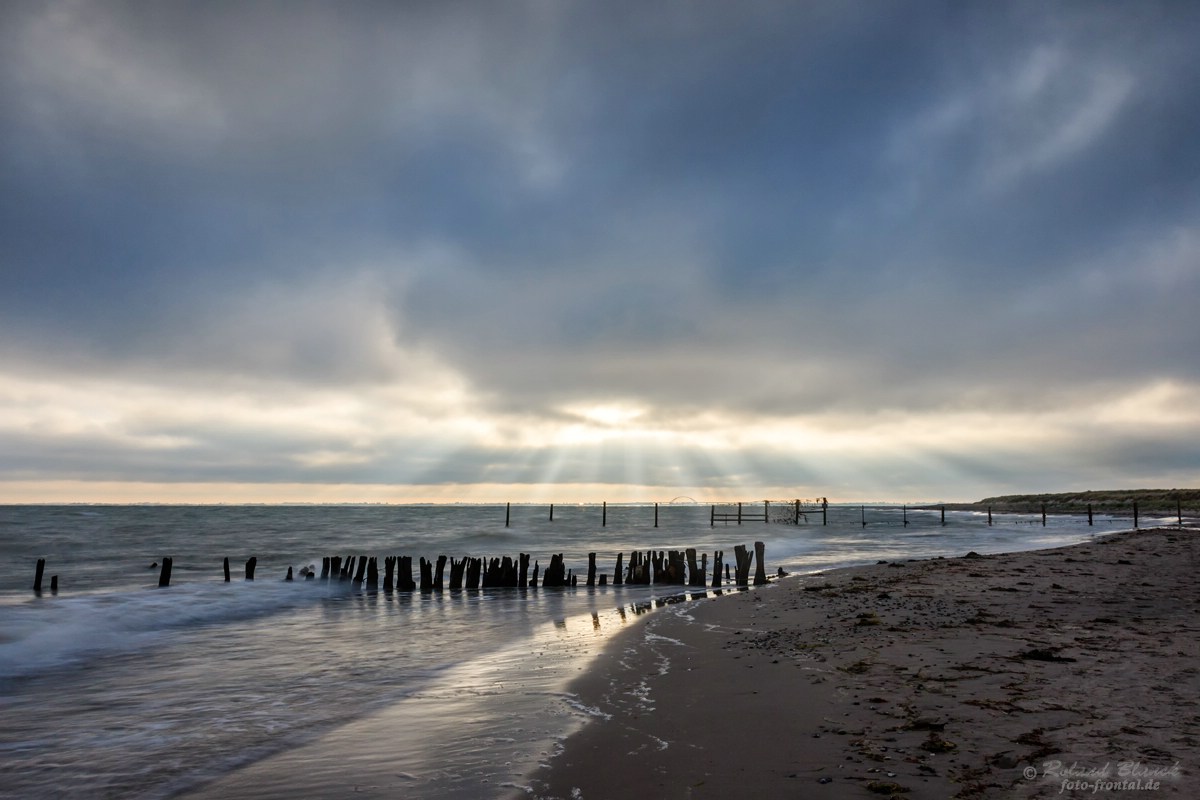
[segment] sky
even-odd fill
[[[0,502],[561,502],[788,499],[957,501],[1011,493],[1200,486],[1200,4],[1176,2],[572,2],[95,2],[6,0],[0,17]]]

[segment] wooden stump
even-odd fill
[[[723,551],[714,551],[713,574],[711,584],[712,588],[719,588],[722,583]]]
[[[357,558],[357,570],[354,575],[353,582],[357,585],[363,584],[368,563],[368,558],[365,556],[361,556]]]
[[[173,562],[171,557],[164,557],[161,566],[158,587],[169,587],[170,583]]]
[[[586,581],[586,586],[594,586],[596,577],[596,552],[592,552],[588,554],[588,573]]]
[[[518,588],[524,589],[528,587],[528,575],[530,555],[525,553],[519,553],[519,569]]]
[[[736,574],[735,581],[737,586],[741,587],[749,585],[749,573],[752,562],[752,556],[744,544],[735,546]]]
[[[38,559],[36,564],[35,573],[35,578],[33,586],[33,592],[40,594],[42,590],[42,584],[46,561],[45,559]]]
[[[688,586],[704,586],[704,572],[701,571],[697,563],[697,552],[695,548],[686,548],[686,553],[688,576]]]
[[[618,553],[614,576],[614,585],[623,585],[623,553]]]
[[[439,555],[436,563],[435,572],[433,583],[433,589],[440,592],[443,591],[443,583],[444,571],[447,560],[447,556],[443,555]]]
[[[285,578],[285,582],[290,582],[294,580],[293,566],[289,566]]]
[[[257,563],[257,557],[252,557],[245,563],[245,580],[250,581],[254,581],[254,575]]]
[[[456,560],[452,558],[450,562],[450,585],[449,587],[451,591],[461,590],[463,585],[463,579],[468,558],[464,558]]]
[[[369,589],[377,589],[379,582],[379,573],[378,569],[377,558],[373,556],[367,561],[367,580],[366,584]]]
[[[423,593],[431,593],[433,588],[433,563],[420,556],[419,560],[420,582],[420,591]]]
[[[417,588],[412,575],[412,556],[400,556],[397,562],[397,590],[409,592],[413,591]]]
[[[754,543],[756,567],[754,585],[765,585],[767,581],[765,569],[765,544],[759,540]]]
[[[223,564],[224,582],[228,583],[231,579],[231,575],[229,557],[224,557]]]

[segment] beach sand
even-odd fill
[[[1200,529],[1156,529],[1108,535],[1077,546],[1031,552],[890,563],[781,580],[774,586],[671,607],[614,639],[589,672],[571,687],[594,717],[531,780],[526,796],[587,800],[629,797],[677,798],[800,797],[1006,798],[1084,796],[1200,797]]]

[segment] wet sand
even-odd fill
[[[588,800],[628,797],[680,798],[805,797],[1009,798],[1082,796],[1199,797],[1200,786],[1200,529],[1147,530],[1109,535],[1077,546],[1032,552],[891,563],[787,579],[765,589],[670,607],[614,639],[589,672],[571,687],[594,718],[533,776],[524,796]]]

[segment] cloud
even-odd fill
[[[1186,472],[1189,450],[1120,422],[1147,390],[1168,385],[1187,397],[1200,382],[1197,340],[1186,322],[1200,290],[1196,56],[1197,13],[1176,6],[881,8],[875,4],[451,4],[163,5],[58,2],[6,4],[0,29],[0,169],[0,375],[5,395],[1,471],[11,480],[109,480],[281,484],[497,487],[509,484],[763,486],[891,481],[913,493],[957,469],[975,483],[1018,481],[1022,470],[1064,484],[1071,469],[1127,475],[1119,451],[1146,453],[1136,468],[1156,477]],[[1110,434],[1101,449],[1073,419]],[[1060,441],[1061,459],[1037,451],[1045,440]]]

